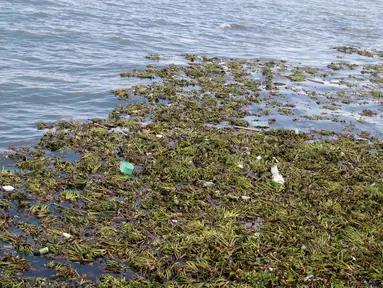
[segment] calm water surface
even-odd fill
[[[10,146],[20,146],[33,145],[41,134],[35,127],[35,122],[39,120],[51,121],[64,118],[83,119],[106,116],[117,102],[114,96],[109,94],[109,90],[131,84],[133,80],[120,79],[119,72],[143,67],[148,63],[144,56],[152,52],[170,56],[179,53],[195,53],[213,56],[285,60],[313,65],[325,65],[334,60],[337,54],[328,48],[339,45],[346,45],[383,49],[383,0],[349,1],[312,0],[305,1],[287,0],[229,1],[225,0],[161,1],[91,0],[0,0],[0,152]]]

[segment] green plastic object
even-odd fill
[[[49,251],[48,247],[47,247],[40,249],[39,252],[42,256],[43,255],[49,253]]]
[[[123,160],[120,164],[120,171],[125,174],[127,175],[131,175],[132,174],[134,169],[134,165],[132,163],[124,161]]]

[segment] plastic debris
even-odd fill
[[[256,232],[255,234],[254,232],[254,236],[258,237],[262,234],[260,232]]]
[[[248,123],[249,123],[249,127],[252,128],[268,128],[270,127],[267,121],[253,120],[249,120]]]
[[[306,277],[305,278],[306,282],[308,280],[311,280],[315,277],[311,274]]]
[[[318,80],[314,79],[311,79],[307,78],[306,80],[311,82],[321,84],[325,84],[325,82],[323,81]]]
[[[257,160],[261,160],[262,158],[262,156],[257,156],[256,158]]]
[[[15,256],[16,254],[17,256],[17,252],[14,250],[13,249],[9,250],[10,253]]]
[[[120,164],[120,171],[125,174],[127,175],[131,175],[132,174],[134,169],[134,165],[132,163],[124,161],[123,160]]]
[[[273,156],[273,160],[277,163],[279,163],[278,159],[274,157]]]
[[[130,132],[130,129],[129,128],[121,127],[117,127],[110,129],[109,132],[116,133],[126,134],[125,135]]]
[[[45,247],[39,250],[40,255],[43,255],[49,253],[49,251],[48,247]]]
[[[232,127],[236,129],[243,130],[257,132],[263,132],[263,130],[262,129],[258,129],[249,127],[235,126]]]
[[[356,140],[359,141],[363,141],[368,142],[369,140],[365,138],[359,137],[357,137]]]
[[[246,176],[251,178],[252,179],[258,179],[259,178],[257,173],[252,172],[254,171],[249,171]]]
[[[238,168],[243,169],[244,167],[241,163],[240,165],[239,163]]]
[[[159,138],[163,138],[163,135],[159,134],[157,134],[156,137]]]
[[[297,127],[295,130],[295,134],[298,135],[299,135],[299,129]]]
[[[210,187],[216,185],[212,182],[205,182],[204,185],[206,187]]]
[[[248,196],[242,196],[240,197],[244,200],[249,200],[252,198]]]
[[[45,248],[42,248],[39,250],[33,253],[36,255],[44,255],[49,253],[49,248],[47,247],[43,247]]]
[[[145,127],[152,123],[152,121],[148,120],[143,122],[142,122],[139,124],[143,127]]]
[[[285,182],[285,180],[281,174],[279,173],[277,165],[276,165],[271,168],[272,178],[272,180],[275,182],[283,185]]]
[[[171,222],[175,224],[178,224],[180,222],[178,220],[174,219],[172,219]]]
[[[65,238],[71,238],[72,236],[72,235],[64,232],[63,235]]]
[[[11,192],[15,190],[16,189],[12,186],[2,186],[2,189],[6,191],[7,192]]]

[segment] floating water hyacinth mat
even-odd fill
[[[283,101],[276,103],[273,97],[283,94],[281,79],[288,85],[320,73],[309,67],[296,67],[289,71],[288,63],[220,59],[186,55],[190,63],[184,66],[148,67],[143,71],[134,71],[120,75],[152,79],[152,83],[111,91],[123,100],[105,119],[93,119],[84,123],[76,121],[40,122],[38,127],[48,130],[35,147],[10,150],[4,157],[15,160],[14,170],[3,169],[0,174],[0,186],[13,185],[14,191],[0,191],[1,231],[0,278],[3,287],[330,287],[364,287],[383,284],[383,220],[382,141],[365,134],[359,136],[324,130],[310,133],[280,129],[250,129],[247,116],[263,117],[251,113],[250,107],[266,105],[292,110]],[[343,91],[330,101],[335,106],[345,100],[359,101],[356,96]],[[124,175],[120,170],[120,161],[128,161],[134,165],[133,175]],[[382,91],[380,85],[372,82],[371,86],[363,88],[367,99],[376,99],[369,91]],[[273,181],[271,169],[277,165],[277,171],[284,181]],[[379,72],[362,76],[381,80]],[[252,76],[255,70],[262,75],[258,80]],[[273,118],[279,113],[276,108],[270,112]],[[335,94],[327,93],[320,101]]]

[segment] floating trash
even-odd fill
[[[311,280],[315,277],[311,274],[306,277],[305,278],[306,282],[308,280]]]
[[[244,167],[241,163],[240,165],[239,163],[238,168],[243,169]]]
[[[151,130],[149,129],[144,129],[141,131],[145,134],[150,134],[151,132]]]
[[[15,190],[16,189],[12,186],[2,186],[2,189],[7,192],[11,192]]]
[[[142,122],[140,123],[141,127],[145,127],[151,124],[153,122],[151,121],[147,120],[149,121]]]
[[[159,134],[157,134],[156,137],[159,138],[163,138],[163,135]]]
[[[275,182],[283,185],[285,182],[285,180],[281,174],[279,173],[277,165],[276,165],[271,168],[272,178],[272,180]]]
[[[49,251],[48,247],[45,247],[39,250],[40,255],[43,255],[49,253]]]
[[[132,163],[124,161],[123,160],[120,164],[120,171],[125,174],[127,175],[131,175],[132,174],[134,169],[134,165]]]
[[[248,120],[249,127],[252,128],[270,128],[268,121],[254,120]]]
[[[65,238],[71,238],[72,236],[72,235],[64,232],[63,235]]]
[[[206,187],[210,187],[216,185],[212,182],[205,182],[204,185]]]
[[[278,159],[275,157],[273,157],[273,160],[277,163],[279,163]]]
[[[257,156],[256,158],[257,160],[261,160],[262,158],[262,156]]]
[[[43,247],[45,248],[42,248],[39,250],[33,253],[36,255],[44,255],[49,253],[49,248],[47,247]]]
[[[244,200],[249,200],[252,198],[248,196],[242,196],[240,197]]]
[[[254,236],[258,237],[262,234],[260,232],[256,232],[255,234],[254,232]]]
[[[252,179],[258,179],[259,178],[258,174],[253,172],[254,171],[249,171],[246,176],[251,178]]]
[[[130,129],[129,128],[121,127],[117,127],[110,129],[109,132],[116,133],[118,133],[125,134],[130,132]]]

